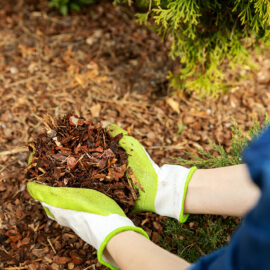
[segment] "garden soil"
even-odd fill
[[[212,151],[209,139],[221,144],[228,150],[231,146],[231,132],[232,118],[245,132],[252,126],[255,117],[262,124],[266,114],[270,115],[270,67],[269,52],[262,56],[252,56],[260,68],[252,73],[245,67],[226,74],[230,92],[219,97],[202,99],[196,94],[178,93],[171,89],[166,74],[171,70],[176,70],[180,67],[168,57],[170,41],[166,40],[162,43],[160,37],[145,27],[138,25],[134,19],[134,12],[128,7],[114,7],[110,1],[100,1],[98,5],[88,7],[81,12],[62,17],[55,10],[48,8],[48,0],[24,0],[10,1],[0,0],[0,170],[0,269],[51,269],[55,270],[66,269],[84,270],[89,269],[108,269],[97,262],[95,250],[84,242],[69,229],[62,227],[47,218],[41,206],[32,199],[26,190],[26,168],[29,155],[28,145],[30,141],[44,131],[43,115],[50,115],[56,119],[70,112],[87,120],[101,123],[103,127],[111,123],[116,123],[141,142],[158,165],[174,161],[175,157],[186,157],[185,150],[197,154],[197,147]],[[132,216],[133,223],[144,228],[154,242],[159,244],[159,237],[162,232],[164,218],[150,213],[143,213]]]

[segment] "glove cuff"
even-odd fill
[[[186,197],[186,196],[188,185],[194,173],[197,169],[197,167],[193,166],[189,171],[188,175],[185,182],[183,198],[182,199],[181,212],[180,210],[179,221],[181,223],[185,223],[189,216],[189,214],[184,214],[184,205]]]
[[[160,168],[158,176],[158,183],[157,194],[155,200],[155,205],[156,213],[163,216],[171,217],[176,219],[182,223],[185,222],[188,217],[189,216],[184,214],[184,204],[188,186],[190,180],[193,174],[197,168],[193,167],[190,169],[177,165],[173,165],[165,164]]]
[[[113,236],[114,236],[121,232],[126,231],[134,231],[140,233],[146,237],[148,240],[149,238],[149,237],[145,231],[142,228],[133,226],[123,226],[125,227],[120,227],[108,234],[101,244],[98,250],[97,257],[98,257],[98,261],[102,264],[113,270],[118,270],[121,268],[118,268],[114,262],[108,262],[105,257],[104,259],[103,253],[105,248],[107,244]]]

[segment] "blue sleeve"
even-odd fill
[[[242,224],[234,234],[229,245],[200,259],[188,269],[195,270],[242,270],[270,270],[270,127],[265,132],[253,141],[244,153],[244,160],[248,166],[251,177],[255,183],[261,190],[262,194],[257,204],[246,216],[243,220]]]

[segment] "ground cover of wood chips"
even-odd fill
[[[234,73],[227,74],[231,92],[216,98],[201,99],[195,94],[179,94],[171,95],[172,90],[166,77],[167,71],[178,68],[168,57],[168,49],[169,41],[162,43],[157,35],[134,22],[134,13],[127,8],[114,8],[110,2],[102,1],[96,6],[91,6],[79,14],[74,13],[63,18],[55,11],[48,8],[48,1],[27,0],[23,1],[1,1],[0,20],[0,196],[0,269],[106,269],[97,262],[95,250],[76,236],[71,230],[61,227],[47,218],[41,206],[34,201],[26,191],[25,169],[29,155],[27,146],[34,137],[44,130],[41,119],[45,113],[57,118],[71,111],[88,119],[101,122],[103,127],[112,122],[124,128],[141,142],[154,160],[160,165],[177,157],[185,157],[184,151],[197,152],[196,147],[211,150],[208,139],[221,144],[228,150],[231,146],[231,125],[233,117],[244,132],[252,126],[255,116],[261,124],[266,114],[270,115],[270,65],[269,54],[255,57],[260,70],[249,74],[247,68],[243,68]],[[164,218],[150,213],[144,213],[132,217],[135,224],[144,228],[154,242],[158,243]],[[232,84],[232,78],[248,74],[246,78]]]

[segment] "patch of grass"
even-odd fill
[[[161,246],[169,251],[174,253],[191,263],[197,261],[200,257],[226,245],[229,241],[232,233],[233,233],[239,222],[239,218],[234,218],[206,215],[191,215],[185,224],[181,224],[174,219],[170,218],[165,222],[164,231],[159,242]]]
[[[176,163],[185,166],[196,166],[199,168],[214,168],[240,164],[242,163],[242,153],[244,149],[248,144],[252,138],[256,137],[265,127],[269,125],[270,122],[267,116],[264,125],[261,127],[258,121],[254,120],[253,128],[252,126],[246,134],[238,127],[237,123],[233,120],[232,131],[232,142],[230,151],[227,153],[222,145],[214,143],[213,141],[209,140],[210,145],[212,146],[212,150],[208,151],[198,148],[197,147],[198,154],[196,155],[188,152],[184,152],[188,155],[188,159],[180,158],[176,158]],[[217,156],[213,155],[213,151],[217,153]]]

